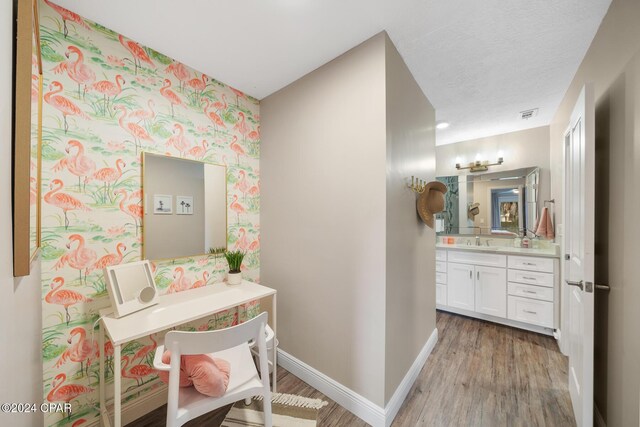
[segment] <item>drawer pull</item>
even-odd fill
[[[535,263],[528,262],[523,262],[523,265],[534,266],[538,265]]]
[[[538,313],[534,311],[527,310],[523,310],[523,312],[530,314],[532,314],[537,315]]]
[[[529,277],[523,276],[522,278],[525,280],[531,280],[536,281],[538,280],[534,277]]]
[[[524,290],[522,292],[530,294],[536,294],[537,296],[537,292],[536,291]]]

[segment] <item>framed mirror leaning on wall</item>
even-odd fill
[[[197,161],[153,154],[144,152],[143,157],[143,212],[143,259],[160,260],[182,258],[207,254],[212,249],[227,248],[226,166]]]
[[[540,169],[535,167],[477,175],[464,175],[436,177],[447,186],[448,190],[445,196],[445,211],[436,215],[436,233],[442,234],[513,236],[526,233],[531,236],[535,229],[540,211],[539,207]]]

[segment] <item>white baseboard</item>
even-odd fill
[[[439,336],[435,328],[430,337],[384,409],[357,393],[282,350],[278,348],[278,364],[340,405],[374,427],[388,427],[392,422],[400,409],[426,361],[436,344]]]
[[[140,397],[129,402],[123,403],[122,408],[122,424],[125,425],[149,413],[167,403],[167,389],[166,385],[162,385],[151,391],[146,393]],[[101,418],[99,417],[88,423],[87,426],[93,427],[100,425]],[[111,411],[110,416],[113,421],[113,414]]]
[[[350,389],[282,350],[278,348],[278,364],[291,373],[319,391],[374,427],[381,427],[385,426],[385,413],[384,409]]]
[[[597,406],[594,401],[594,426],[597,427],[606,427],[606,424],[599,410],[598,406]]]
[[[387,404],[385,410],[385,425],[386,427],[390,426],[408,395],[412,387],[419,375],[428,357],[433,350],[438,340],[438,330],[434,329],[431,335],[417,357],[409,370]]]

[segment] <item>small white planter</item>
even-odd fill
[[[241,272],[237,273],[231,273],[229,272],[227,276],[227,283],[230,285],[238,285],[242,283],[242,274]]]

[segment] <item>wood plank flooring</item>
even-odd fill
[[[567,384],[567,360],[560,352],[553,338],[504,326],[437,311],[439,340],[392,426],[485,426],[489,427],[512,426],[575,426]],[[278,391],[314,398],[320,398],[330,403],[319,412],[318,426],[335,427],[341,426],[364,427],[366,423],[279,366],[278,371]],[[164,426],[167,407],[162,407],[128,425],[134,427]],[[228,409],[208,414],[189,423],[188,426],[219,426]]]

